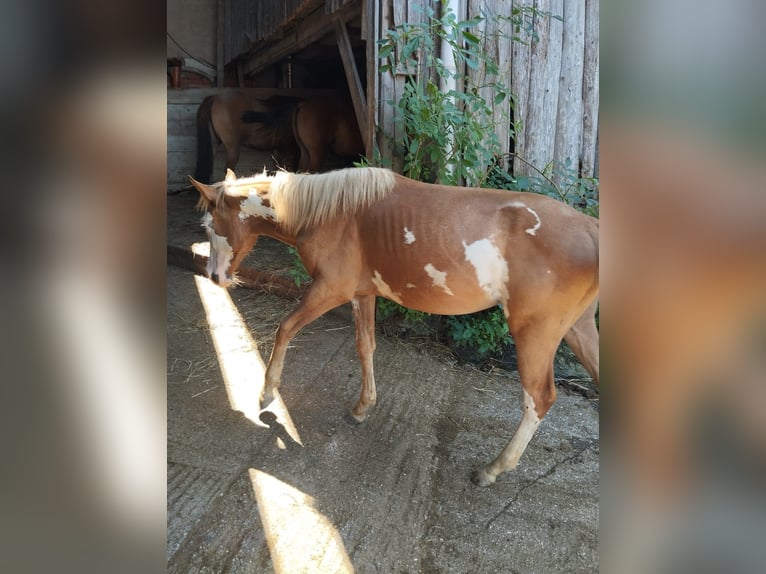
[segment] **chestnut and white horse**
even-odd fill
[[[377,400],[373,371],[375,297],[382,296],[412,309],[439,314],[466,314],[501,304],[518,353],[518,369],[524,392],[524,414],[515,435],[498,457],[474,475],[473,482],[485,486],[494,482],[498,474],[514,468],[539,424],[556,399],[552,359],[563,337],[589,372],[598,382],[598,333],[594,319],[599,286],[598,221],[550,198],[534,194],[426,184],[403,177],[383,168],[350,168],[322,174],[294,174],[286,172],[239,179],[229,170],[225,181],[210,186],[191,180],[200,193],[200,207],[206,211],[203,221],[210,239],[209,277],[224,288],[231,284],[240,263],[263,233],[295,247],[313,281],[297,307],[280,322],[267,370],[262,405],[268,404],[279,386],[287,345],[300,329],[331,309],[351,301],[356,325],[356,343],[362,367],[361,395],[350,415],[361,423]]]

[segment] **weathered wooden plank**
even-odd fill
[[[582,96],[584,43],[585,33],[585,6],[582,0],[564,0],[561,67],[558,100],[558,110],[555,136],[554,159],[558,166],[570,165],[578,174],[581,155],[583,116],[583,100]],[[557,170],[552,178],[555,183],[561,183],[561,174]]]
[[[539,37],[531,43],[530,84],[526,136],[526,160],[542,171],[553,159],[558,101],[559,75],[561,68],[561,47],[563,27],[559,20],[546,17],[535,17],[535,29]],[[539,10],[561,16],[563,12],[563,0],[536,0],[536,6]]]
[[[254,52],[245,65],[245,73],[250,74],[257,73],[272,64],[306,47],[332,32],[333,21],[327,18],[324,10],[317,10],[309,15],[291,29],[285,32],[284,36]],[[358,4],[350,4],[342,7],[335,12],[335,17],[345,22],[360,16],[362,7]]]
[[[493,107],[492,121],[500,146],[499,153],[507,154],[509,150],[510,138],[510,125],[509,106],[508,101],[494,107],[496,90],[488,84],[495,82],[511,87],[511,42],[507,23],[493,16],[510,16],[510,7],[503,2],[491,3],[486,0],[469,0],[467,17],[469,19],[478,16],[486,16],[485,20],[477,27],[477,31],[484,36],[483,50],[489,58],[495,62],[498,67],[498,75],[489,75],[483,65],[476,69],[467,68],[467,75],[475,85],[482,86],[479,91],[483,99]]]
[[[167,136],[193,136],[196,132],[196,113],[199,105],[169,105],[167,108]]]
[[[585,26],[583,78],[582,82],[583,102],[582,122],[583,126],[581,176],[586,177],[592,177],[597,176],[597,142],[599,99],[599,0],[585,0]]]
[[[196,135],[185,136],[169,135],[167,138],[167,152],[181,152],[196,151]]]
[[[394,142],[396,136],[394,118],[394,104],[395,97],[394,76],[392,71],[379,72],[379,94],[378,99],[379,113],[377,122],[379,127],[378,138],[378,143],[382,158],[387,161],[393,161]],[[393,25],[393,0],[380,0],[379,6],[380,22],[380,37],[384,35],[386,30],[390,29]]]
[[[363,35],[366,40],[366,82],[367,112],[367,130],[364,136],[366,158],[372,160],[380,154],[376,138],[376,127],[378,115],[378,97],[379,91],[377,42],[380,36],[379,30],[380,0],[364,0],[363,22],[365,31]]]
[[[515,97],[515,103],[513,111],[513,118],[520,126],[519,132],[515,134],[514,143],[514,151],[520,158],[526,158],[526,134],[529,116],[528,112],[530,92],[531,37],[523,36],[521,40],[512,42],[511,81],[511,87]],[[529,174],[531,170],[521,159],[515,158],[513,164],[513,173],[517,175]],[[534,6],[534,0],[514,0],[512,6],[521,8]]]
[[[225,18],[225,0],[217,0],[217,8],[216,12],[217,24],[216,59],[216,86],[221,89],[224,85],[224,66],[225,62],[224,57],[224,38],[226,37]]]
[[[343,21],[336,19],[335,24],[336,39],[341,57],[344,70],[360,131],[363,137],[367,132],[367,117],[366,100],[354,57],[348,32],[346,25]]]

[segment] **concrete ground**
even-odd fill
[[[282,402],[264,413],[259,412],[256,398],[278,321],[296,302],[242,288],[226,293],[188,271],[168,267],[168,571],[177,573],[228,572],[282,573],[317,572],[400,573],[593,572],[598,570],[599,403],[559,387],[559,398],[542,423],[515,471],[503,475],[489,488],[478,488],[469,481],[471,471],[493,459],[509,440],[521,416],[521,391],[516,372],[495,371],[490,374],[457,363],[446,350],[408,343],[379,333],[375,362],[379,402],[363,425],[351,426],[342,417],[358,397],[361,374],[356,354],[350,309],[346,305],[324,316],[299,333],[288,352],[281,390]],[[168,197],[169,243],[186,246],[205,239],[193,209],[193,196]],[[252,258],[273,266],[290,264],[271,242],[260,242]]]

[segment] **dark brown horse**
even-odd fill
[[[305,100],[287,96],[273,97],[267,100],[252,99],[240,92],[225,92],[205,99],[197,112],[197,160],[194,179],[209,183],[212,177],[214,154],[214,141],[218,140],[224,145],[226,156],[226,169],[234,169],[238,161],[242,146],[260,150],[276,150],[288,156],[297,157],[297,162],[290,167],[299,171],[318,171],[328,150],[343,158],[356,159],[364,153],[364,147],[352,104],[345,99],[322,97]]]
[[[258,122],[276,129],[283,129],[289,121],[296,142],[300,150],[300,157],[298,163],[298,171],[319,172],[323,160],[328,150],[345,159],[358,159],[365,151],[352,103],[342,98],[319,97],[295,103],[288,114],[283,109],[276,112],[245,111],[242,115],[242,120],[247,123]]]
[[[222,142],[226,155],[226,169],[233,169],[237,164],[242,146],[260,150],[276,150],[288,155],[297,156],[298,148],[290,121],[297,99],[288,97],[275,97],[265,100],[253,99],[240,92],[223,92],[204,99],[197,112],[197,153],[195,173],[195,179],[204,182],[210,182],[212,177],[215,149],[214,142]],[[285,121],[270,121],[266,123],[246,123],[241,120],[244,112],[266,113],[269,118],[285,117]]]

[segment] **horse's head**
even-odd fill
[[[228,169],[226,180],[212,185],[203,184],[190,177],[191,182],[200,194],[199,208],[205,212],[202,220],[202,224],[208,236],[210,247],[206,271],[209,278],[218,285],[226,287],[236,282],[235,274],[241,262],[256,242],[257,236],[250,233],[240,214],[242,198],[226,193],[226,185],[236,180],[234,173]]]

